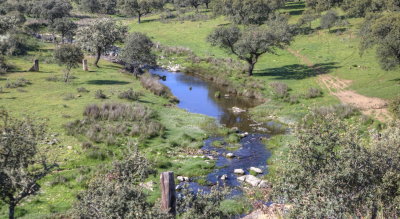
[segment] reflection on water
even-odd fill
[[[256,131],[257,126],[254,121],[250,119],[247,113],[240,113],[236,114],[232,112],[232,107],[237,107],[246,110],[257,105],[257,103],[253,100],[241,98],[229,95],[225,88],[216,86],[201,79],[193,76],[180,73],[174,73],[162,70],[153,70],[152,73],[161,76],[166,76],[166,80],[161,82],[170,88],[173,94],[180,100],[179,107],[193,113],[197,113],[207,115],[218,119],[220,123],[225,125],[228,127],[237,127],[242,131],[252,132]],[[220,92],[222,98],[217,98],[215,95],[216,92]]]
[[[250,132],[248,136],[241,139],[240,143],[241,147],[233,152],[229,151],[223,147],[217,148],[212,146],[212,142],[216,140],[221,140],[221,138],[213,137],[204,141],[204,145],[202,149],[205,151],[214,151],[220,155],[216,157],[216,164],[217,168],[207,176],[207,180],[212,184],[221,183],[231,186],[236,187],[240,185],[234,172],[234,169],[243,169],[247,175],[250,167],[257,167],[263,170],[263,174],[267,173],[266,161],[271,155],[260,139],[271,136],[265,133],[267,128],[270,124],[265,123],[258,124],[250,118],[246,112],[236,113],[232,112],[232,107],[236,107],[246,110],[257,105],[254,101],[247,99],[239,98],[235,96],[230,96],[224,87],[219,87],[197,77],[180,73],[174,73],[162,70],[152,70],[151,72],[160,76],[166,76],[166,80],[160,81],[165,85],[169,87],[174,95],[180,100],[179,107],[193,113],[197,113],[207,115],[218,119],[220,123],[230,127],[236,127],[242,132]],[[189,187],[196,191],[197,189],[207,190],[207,188],[196,183],[188,183]],[[228,159],[223,155],[229,152],[232,152],[235,156],[234,158]],[[220,177],[226,174],[229,177],[223,182]],[[234,189],[232,194],[241,194],[240,190]],[[221,98],[217,98],[215,94],[217,91],[221,93]],[[273,122],[272,125],[277,125]]]

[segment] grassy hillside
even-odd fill
[[[197,150],[205,136],[205,132],[198,127],[208,119],[204,116],[189,113],[176,107],[164,107],[168,100],[154,95],[142,88],[139,81],[130,75],[120,72],[121,66],[105,61],[100,62],[101,69],[90,65],[90,71],[86,72],[79,69],[73,69],[74,80],[67,84],[61,81],[50,81],[46,79],[55,76],[62,77],[62,67],[51,63],[50,59],[52,44],[45,44],[41,47],[48,50],[32,53],[28,56],[8,60],[14,65],[14,71],[0,76],[0,86],[4,88],[0,96],[0,106],[4,107],[14,116],[30,115],[41,120],[46,118],[50,134],[60,142],[59,144],[41,146],[47,153],[51,161],[56,160],[60,166],[59,170],[42,180],[42,189],[39,195],[30,197],[22,205],[17,207],[17,216],[24,218],[42,218],[46,215],[56,212],[64,212],[71,207],[79,191],[83,190],[85,183],[95,171],[108,162],[122,157],[123,147],[117,146],[107,146],[103,144],[95,144],[99,148],[95,152],[84,150],[81,145],[85,140],[66,135],[63,125],[76,119],[81,119],[85,107],[92,103],[128,102],[117,98],[119,92],[130,88],[144,94],[138,102],[153,109],[158,115],[160,121],[166,128],[166,134],[162,137],[153,138],[140,144],[140,151],[152,160],[156,168],[162,170],[173,170],[178,174],[193,175],[203,175],[215,165],[211,162],[207,163],[204,159],[177,157],[181,150],[193,148]],[[5,84],[9,81],[17,81],[20,77],[29,80],[32,84],[19,88],[5,88]],[[40,63],[41,72],[26,72],[25,70],[30,68],[33,58],[41,56],[44,61]],[[95,91],[101,89],[109,97],[104,100],[95,99]],[[6,217],[7,213],[6,205],[2,205],[0,212],[0,218]],[[77,88],[83,87],[91,92],[85,93],[78,93]],[[153,201],[158,197],[158,191],[154,191],[151,196]],[[158,174],[151,179],[158,183]],[[176,162],[170,162],[173,158]]]

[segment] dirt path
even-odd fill
[[[351,80],[347,80],[341,79],[337,77],[326,74],[321,74],[317,67],[314,67],[314,65],[307,57],[303,55],[298,51],[289,48],[288,51],[298,58],[310,68],[314,68],[318,76],[317,77],[318,82],[324,86],[329,90],[330,94],[336,96],[342,103],[352,105],[358,108],[363,114],[372,116],[381,121],[387,121],[390,115],[387,109],[387,102],[382,99],[373,97],[369,97],[359,94],[352,90],[348,89],[352,82]]]

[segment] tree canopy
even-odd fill
[[[77,35],[76,39],[83,49],[96,54],[95,64],[98,68],[98,63],[100,59],[102,53],[105,52],[112,47],[115,43],[123,40],[127,31],[126,27],[118,24],[111,19],[105,18],[91,22],[89,25],[80,27],[77,31]]]
[[[270,20],[268,27],[248,27],[243,30],[236,26],[218,27],[208,36],[208,40],[213,46],[217,46],[237,56],[238,58],[247,62],[249,66],[248,73],[249,76],[253,75],[254,67],[260,56],[266,53],[275,54],[275,50],[279,48],[281,49],[288,45],[292,39],[292,34],[286,18],[278,17],[271,21]]]
[[[65,0],[44,0],[46,1],[42,1],[36,2],[31,6],[30,13],[32,16],[45,19],[49,21],[51,24],[56,19],[70,16],[70,11],[72,10],[72,6],[69,1]]]
[[[48,164],[45,157],[37,147],[45,137],[45,126],[30,119],[16,119],[11,117],[5,109],[0,109],[0,195],[0,199],[9,206],[9,219],[14,218],[15,208],[26,197],[36,194],[40,189],[38,181],[47,175],[56,164]]]
[[[121,7],[123,13],[129,16],[137,16],[138,18],[138,23],[142,22],[141,21],[141,17],[144,15],[151,13],[152,11],[162,9],[164,5],[164,0],[121,0],[120,3],[120,9]]]
[[[259,24],[257,25],[263,24],[276,9],[284,5],[285,1],[283,0],[215,0],[213,9],[215,13],[221,15],[227,16],[230,20],[236,24]]]
[[[387,70],[392,70],[397,68],[400,64],[400,13],[387,13],[382,15],[372,15],[368,17],[364,23],[360,33],[362,39],[360,48],[362,53],[369,48],[376,46],[376,56],[380,64],[382,69]]]
[[[120,56],[121,60],[125,63],[127,69],[132,72],[138,73],[140,67],[145,65],[152,66],[156,65],[156,56],[152,52],[153,43],[150,38],[143,34],[138,32],[133,32],[135,33],[130,34],[125,41],[125,45],[122,51]]]
[[[65,38],[71,42],[75,34],[75,30],[77,29],[77,25],[71,20],[67,18],[57,18],[59,19],[55,19],[53,23],[50,25],[50,29],[55,32],[60,34],[61,36],[61,40],[63,43]]]
[[[75,68],[79,66],[78,63],[80,63],[84,57],[84,56],[80,48],[74,45],[70,44],[63,44],[54,51],[54,57],[56,61],[57,61],[59,65],[65,65],[66,67],[64,77],[64,82],[68,82],[69,80],[70,72],[72,68]]]

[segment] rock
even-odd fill
[[[139,186],[141,186],[141,187],[151,191],[153,191],[153,188],[155,183],[152,181],[151,181],[144,183],[140,183]]]
[[[245,182],[246,180],[246,174],[245,176],[237,177],[237,180],[240,181]]]
[[[270,186],[268,182],[264,180],[261,180],[261,181],[258,186],[258,187],[263,188],[269,188]]]
[[[235,169],[234,172],[236,174],[244,174],[245,173],[243,169]]]
[[[239,128],[237,127],[233,127],[230,129],[234,132],[238,132],[239,130]]]
[[[181,185],[177,185],[175,188],[175,190],[181,190],[183,187]]]
[[[248,132],[246,132],[238,134],[239,137],[243,138],[247,136],[248,136]]]
[[[227,153],[226,156],[228,158],[232,158],[236,156],[232,153]]]
[[[72,150],[72,146],[67,146],[68,151],[69,150]]]
[[[179,176],[177,176],[178,181],[182,182],[186,181],[187,183],[189,181],[189,177]]]
[[[255,167],[251,167],[250,170],[251,171],[253,171],[259,174],[263,173],[263,171],[259,168]]]
[[[233,114],[234,113],[236,114],[241,113],[247,111],[245,110],[244,110],[234,106],[235,107],[232,107]]]
[[[245,182],[255,187],[256,186],[258,186],[261,181],[260,179],[252,175],[246,175]]]
[[[228,178],[227,174],[225,174],[221,176],[221,180],[226,180]]]
[[[209,155],[205,157],[209,158],[207,159],[214,160],[214,157]]]

